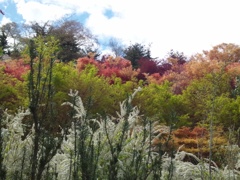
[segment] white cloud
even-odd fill
[[[58,19],[67,14],[74,13],[81,13],[86,12],[90,15],[86,22],[86,26],[90,28],[92,32],[102,38],[109,36],[113,36],[122,40],[126,44],[138,42],[141,43],[152,43],[151,49],[154,57],[158,56],[163,57],[171,49],[182,51],[188,55],[199,52],[204,49],[208,49],[215,45],[223,42],[240,44],[240,27],[238,23],[240,15],[239,6],[239,0],[186,0],[157,0],[106,0],[41,0],[37,1],[29,0],[15,0],[19,12],[27,22],[37,20],[42,21]],[[114,11],[114,17],[110,19],[103,15],[106,9]]]
[[[39,2],[35,1],[29,1],[19,0],[15,0],[17,7],[18,13],[22,15],[23,19],[27,21],[25,22],[28,23],[32,21],[45,22],[49,20],[52,21],[62,18],[65,15],[69,13],[71,13],[71,11],[63,7],[51,4],[43,4]]]
[[[3,17],[0,23],[0,26],[4,25],[10,22],[12,22],[11,19],[4,16]]]
[[[176,0],[162,1],[147,0],[149,1],[121,1],[121,3],[111,5],[113,11],[115,10],[121,15],[115,18],[109,19],[100,14],[92,14],[87,22],[87,24],[94,32],[100,35],[114,35],[118,38],[123,39],[125,43],[126,41],[152,43],[152,50],[153,56],[163,56],[171,49],[173,49],[185,52],[189,55],[196,52],[199,52],[204,49],[208,49],[217,44],[224,42],[231,42],[240,43],[240,28],[237,22],[240,15],[240,13],[237,9],[238,5],[238,1],[190,1],[184,0],[180,1]]]

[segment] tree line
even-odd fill
[[[52,36],[59,41],[59,45],[60,49],[57,54],[56,58],[63,62],[67,62],[75,60],[80,57],[84,57],[90,54],[94,54],[95,58],[99,57],[100,53],[99,50],[100,44],[97,37],[87,28],[83,24],[78,21],[74,20],[61,20],[57,22],[52,22],[48,21],[43,23],[36,22],[32,22],[29,24],[19,24],[15,22],[11,22],[3,25],[0,28],[0,54],[1,56],[5,54],[9,55],[13,59],[17,59],[21,58],[22,53],[24,49],[28,46],[29,41],[39,36],[43,37]],[[123,57],[131,61],[133,68],[138,68],[139,66],[138,60],[142,58],[154,59],[151,54],[150,46],[147,46],[140,43],[135,43],[128,46],[123,45],[119,39],[115,38],[110,38],[107,43],[107,47],[111,50],[115,57],[119,57],[117,56]],[[171,56],[180,55],[172,51],[170,52]]]
[[[55,38],[59,41],[60,49],[57,55],[58,59],[64,62],[67,62],[82,56],[86,55],[87,52],[91,51],[95,51],[94,45],[98,43],[96,37],[86,28],[79,22],[74,20],[63,20],[56,23],[53,23],[48,21],[44,23],[32,22],[29,24],[18,24],[14,22],[7,23],[1,27],[0,42],[0,46],[3,54],[8,54],[13,58],[17,58],[21,57],[21,53],[28,44],[30,40],[40,36],[44,37],[51,36]]]

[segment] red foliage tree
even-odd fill
[[[89,57],[80,58],[77,60],[77,64],[76,67],[79,71],[83,71],[81,70],[85,69],[86,65],[91,64],[97,67],[98,69],[98,74],[99,76],[103,76],[110,79],[109,82],[112,83],[113,83],[113,79],[111,78],[117,77],[121,78],[123,82],[124,82],[128,81],[137,76],[138,72],[139,71],[133,70],[132,65],[130,61],[120,57],[114,58],[110,56],[105,57],[100,61],[98,61],[93,58]]]
[[[85,70],[85,67],[89,64],[91,64],[97,67],[99,66],[99,64],[94,58],[88,57],[82,57],[84,58],[79,58],[77,61],[77,63],[76,68],[77,68],[79,72],[83,70],[84,68]]]
[[[4,69],[4,73],[6,73],[18,79],[19,80],[23,81],[23,74],[25,74],[30,68],[29,64],[23,63],[25,62],[21,59],[19,60],[13,60],[5,62],[2,63],[2,65]]]
[[[99,75],[110,78],[114,76],[121,78],[123,82],[129,81],[130,80],[138,74],[137,71],[133,70],[132,65],[130,61],[123,58],[119,57],[114,58],[110,56],[104,58],[104,61],[102,61],[100,66],[99,67]]]

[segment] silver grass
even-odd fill
[[[149,146],[150,134],[156,134],[157,138],[159,138],[170,131],[169,127],[163,127],[160,132],[158,128],[151,127],[148,123],[145,127],[141,125],[142,118],[137,107],[133,107],[127,114],[127,102],[129,103],[139,90],[138,88],[130,98],[131,99],[120,103],[120,111],[117,117],[108,117],[105,119],[86,119],[86,113],[81,99],[78,95],[78,91],[70,91],[69,95],[77,101],[74,104],[70,103],[64,103],[65,105],[69,105],[77,112],[75,117],[81,120],[85,119],[83,123],[91,122],[96,124],[100,127],[97,130],[93,131],[89,124],[86,123],[88,132],[93,136],[93,144],[96,147],[100,140],[100,151],[99,160],[97,166],[98,179],[103,179],[103,174],[109,164],[111,154],[109,145],[107,139],[107,134],[114,147],[114,145],[122,134],[122,129],[125,121],[128,121],[129,124],[122,150],[119,155],[118,160],[119,173],[117,178],[123,178],[125,171],[127,171],[130,166],[133,151],[138,152],[142,152],[143,162],[146,162],[148,158]],[[26,160],[24,169],[25,177],[28,170],[28,164],[30,164],[32,144],[32,140],[34,136],[34,127],[24,140],[22,136],[24,132],[25,126],[22,122],[23,118],[30,113],[28,109],[27,111],[19,110],[16,115],[10,115],[5,111],[4,117],[2,122],[4,126],[1,130],[3,139],[3,155],[4,159],[3,163],[7,170],[7,179],[11,179],[12,175],[17,171],[20,171],[24,150],[26,154]],[[200,180],[209,178],[209,160],[205,159],[200,159],[194,155],[180,150],[180,147],[173,158],[166,153],[161,156],[162,162],[162,175],[161,179],[166,179],[169,174],[169,165],[173,164],[172,180],[185,179],[189,179]],[[76,160],[72,155],[74,150],[75,132],[79,135],[80,131],[72,124],[58,151],[48,164],[49,172],[58,174],[58,180],[64,180],[69,178],[70,168]],[[211,177],[214,179],[240,179],[240,154],[239,151],[236,155],[236,159],[235,169],[229,169],[228,166],[222,169],[211,163],[213,169]],[[185,156],[190,156],[198,162],[196,165],[189,162],[184,162]],[[159,158],[159,154],[156,152],[151,152],[150,155],[152,159]],[[144,132],[147,132],[147,136],[144,140]],[[148,179],[152,178],[151,173]],[[117,118],[118,123],[114,123]],[[234,148],[229,146],[225,148]],[[240,148],[236,146],[235,148]]]

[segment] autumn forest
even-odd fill
[[[49,22],[40,24],[35,22],[31,24],[21,26],[15,23],[9,23],[1,27],[0,40],[1,53],[0,70],[0,179],[132,179],[238,179],[240,175],[240,143],[239,139],[240,115],[240,46],[232,43],[222,43],[200,53],[187,57],[181,52],[171,49],[164,59],[152,58],[150,47],[137,43],[124,47],[117,39],[110,39],[108,45],[114,54],[100,55],[97,38],[79,22],[66,20],[54,24]]]

